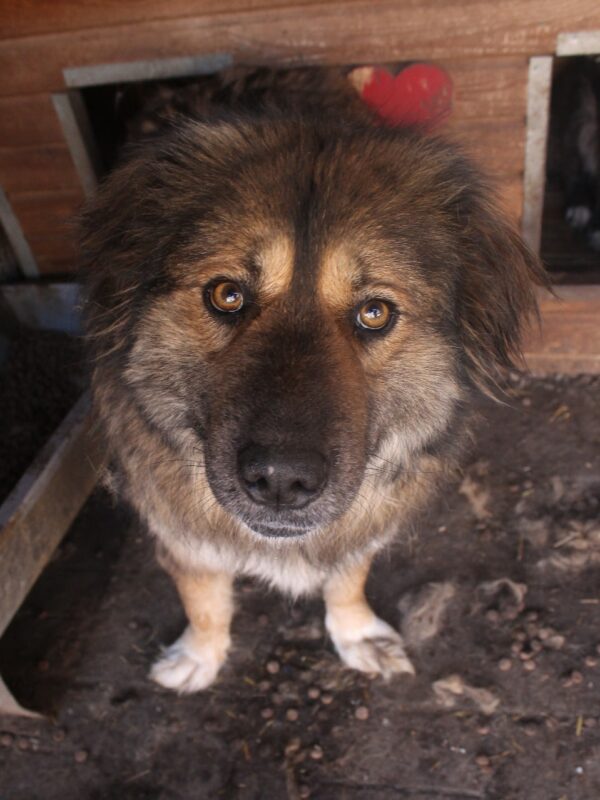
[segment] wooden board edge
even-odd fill
[[[86,392],[75,405],[40,452],[38,456],[0,508],[0,636],[6,628],[96,484],[105,459],[102,445],[93,425],[89,397]]]

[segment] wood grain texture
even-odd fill
[[[152,21],[6,40],[0,43],[0,95],[59,90],[63,88],[62,69],[68,67],[205,53],[230,52],[239,61],[250,63],[342,63],[377,62],[424,58],[438,60],[460,57],[545,54],[553,52],[557,34],[560,30],[589,30],[600,27],[600,5],[594,0],[569,0],[560,4],[539,0],[498,0],[493,4],[485,0],[446,0],[441,10],[439,0],[382,0],[375,2],[328,2],[306,7],[293,7]]]
[[[526,100],[527,59],[509,57],[489,59],[454,59],[442,61],[440,65],[450,73],[454,86],[454,105],[451,126],[469,120],[523,120]],[[52,144],[64,141],[63,133],[55,110],[47,93],[19,96],[0,97],[0,148],[10,146],[19,147]]]
[[[15,97],[0,97],[0,148],[36,146],[62,142],[64,137],[49,94],[34,94]]]
[[[1,37],[6,39],[41,34],[71,31],[88,28],[105,27],[151,20],[170,19],[194,16],[207,16],[212,14],[236,13],[268,8],[272,9],[314,4],[323,0],[168,0],[101,0],[8,0],[4,0],[0,5],[0,27]]]
[[[524,161],[524,136],[525,130],[524,121],[500,120],[496,123],[474,119],[461,122],[457,121],[448,126],[447,133],[451,139],[463,144],[464,148],[483,168],[487,172],[494,177],[503,177],[511,175],[523,175]]]
[[[74,221],[84,199],[81,190],[74,189],[60,192],[34,192],[14,193],[10,195],[11,206],[19,221],[21,229],[33,254],[40,273],[45,275],[59,273],[69,273],[76,269],[77,257],[75,222]]]
[[[450,124],[457,124],[469,120],[487,120],[491,121],[506,120],[523,121],[526,104],[526,99],[528,68],[528,59],[524,57],[510,57],[492,58],[449,59],[443,60],[440,64],[451,76],[453,84],[453,111]]]
[[[71,272],[76,270],[77,262],[77,247],[74,236],[69,232],[67,233],[58,233],[54,235],[38,236],[27,236],[28,241],[36,259],[40,273],[48,274],[48,272]]]
[[[600,374],[600,327],[598,323],[600,316],[600,286],[580,285],[582,286],[561,286],[556,289],[556,298],[547,293],[540,293],[540,306],[542,318],[541,331],[532,331],[525,344],[524,351],[527,364],[532,371],[542,374],[555,372],[568,374],[587,373]]]
[[[47,254],[43,252],[36,253],[36,261],[40,275],[46,278],[69,278],[77,273],[77,254],[69,250],[68,246],[64,245],[62,250],[56,254],[51,253]]]
[[[57,144],[38,147],[6,148],[0,148],[0,182],[9,195],[15,192],[77,190],[81,186],[67,147],[63,144]]]
[[[67,235],[74,235],[74,221],[84,199],[83,194],[79,189],[58,192],[35,192],[11,193],[10,198],[11,205],[25,231],[31,236],[50,236],[54,234]]]

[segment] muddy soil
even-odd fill
[[[249,581],[239,584],[233,655],[213,689],[194,696],[178,697],[150,683],[146,672],[162,646],[179,634],[184,619],[171,582],[156,565],[148,539],[129,516],[98,492],[90,501],[0,645],[0,669],[21,701],[52,715],[48,720],[0,719],[0,797],[4,800],[213,800],[218,797],[245,800],[342,800],[472,798],[491,800],[597,800],[600,791],[600,378],[527,380],[514,376],[507,405],[481,404],[484,417],[474,451],[462,477],[450,486],[421,528],[378,561],[370,581],[369,594],[380,615],[404,630],[419,675],[383,682],[341,668],[324,633],[319,600],[291,602]]]

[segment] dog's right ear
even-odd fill
[[[459,217],[461,224],[461,245],[458,302],[458,310],[460,334],[466,359],[466,368],[474,383],[488,393],[496,383],[502,370],[515,366],[521,359],[521,344],[523,332],[527,324],[539,320],[534,285],[548,286],[548,278],[539,259],[527,246],[496,205],[488,188],[481,183],[476,182],[462,193],[459,203]]]
[[[152,171],[148,165],[153,163],[147,147],[135,153],[111,173],[84,208],[78,220],[80,260],[80,275],[83,286],[84,304],[83,309],[84,325],[92,356],[102,356],[119,350],[127,339],[125,335],[125,323],[133,320],[132,308],[140,285],[150,286],[160,274],[169,242],[165,240],[164,227],[158,224],[164,211],[159,199],[160,194],[153,185]],[[149,230],[153,232],[152,238],[147,235]]]

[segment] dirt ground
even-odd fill
[[[246,800],[341,800],[473,798],[495,800],[597,800],[600,791],[600,378],[526,380],[514,375],[507,404],[481,403],[485,418],[463,478],[451,485],[419,530],[378,562],[370,581],[370,598],[381,615],[404,630],[418,675],[383,682],[341,668],[324,633],[320,601],[291,602],[249,581],[240,584],[232,657],[211,691],[180,698],[150,683],[146,672],[162,645],[178,635],[184,619],[171,584],[154,562],[150,543],[131,518],[99,492],[93,496],[0,645],[0,668],[21,701],[52,715],[50,720],[0,719],[0,799],[7,800],[199,800],[219,798]]]

